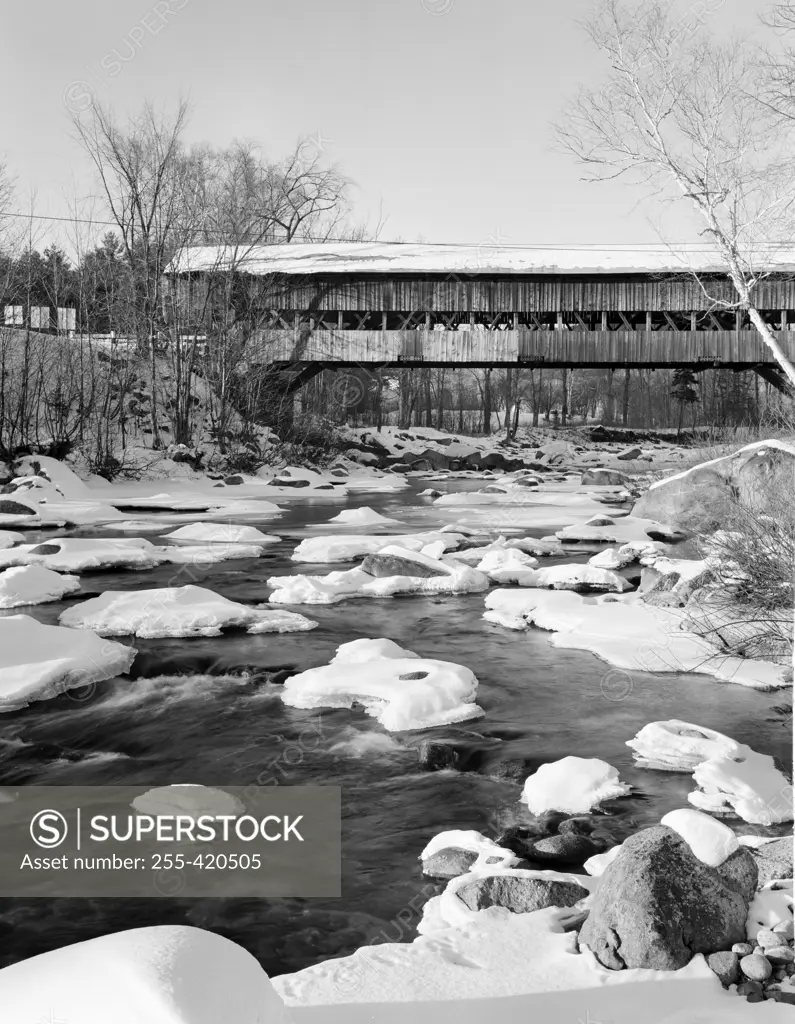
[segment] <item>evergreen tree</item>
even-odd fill
[[[686,368],[679,368],[674,371],[671,392],[672,396],[679,404],[679,416],[677,430],[677,437],[681,431],[684,409],[685,405],[692,404],[698,401],[697,379],[693,371]]]

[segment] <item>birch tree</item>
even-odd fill
[[[609,61],[608,85],[600,89],[582,88],[554,125],[558,143],[584,167],[589,180],[623,179],[643,185],[655,199],[688,204],[700,223],[703,246],[731,280],[732,294],[712,294],[709,283],[697,275],[702,288],[715,307],[744,311],[790,383],[795,388],[795,367],[757,307],[758,284],[782,263],[783,246],[790,236],[795,200],[792,131],[763,100],[758,57],[736,42],[721,42],[710,36],[701,16],[679,17],[673,4],[650,0],[631,5],[618,0],[600,0],[593,17],[582,24],[589,38]],[[696,272],[687,255],[671,248],[685,270]]]

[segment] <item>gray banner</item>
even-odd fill
[[[339,787],[252,786],[215,788],[195,786],[143,787],[25,787],[18,789],[0,788],[0,897],[339,897],[341,872],[341,797]]]

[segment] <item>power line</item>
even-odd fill
[[[361,244],[391,246],[419,246],[461,248],[472,248],[486,251],[515,248],[569,252],[598,250],[608,252],[665,253],[680,250],[695,254],[714,254],[715,248],[704,247],[702,242],[678,242],[664,243],[644,242],[640,243],[590,242],[573,243],[505,242],[493,238],[474,242],[431,242],[387,241],[379,239],[352,240],[348,238],[332,237],[315,242],[265,242],[257,243],[241,242],[214,243],[228,246],[309,245],[323,245],[327,243]],[[12,212],[1,212],[0,218],[12,218],[104,226],[120,229],[117,222],[87,218]],[[760,248],[765,251],[793,251],[793,242],[771,243],[761,243]]]

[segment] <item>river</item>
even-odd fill
[[[313,632],[279,635],[232,633],[219,638],[135,640],[139,652],[131,676],[36,704],[0,717],[0,785],[162,785],[176,783],[247,786],[277,772],[285,785],[332,784],[343,786],[343,897],[337,900],[129,899],[0,900],[0,962],[4,965],[73,942],[130,927],[171,923],[193,924],[222,933],[247,948],[271,975],[292,971],[375,941],[411,941],[418,908],[438,887],[421,876],[417,856],[435,832],[453,828],[476,829],[494,837],[501,826],[524,820],[519,784],[471,772],[419,772],[416,746],[427,733],[389,734],[360,710],[301,711],[285,707],[277,696],[286,673],[327,663],[338,645],[358,637],[388,637],[423,656],[462,663],[477,674],[483,717],[457,727],[488,760],[522,757],[533,766],[571,754],[608,760],[634,788],[631,796],[609,804],[604,826],[618,841],[685,803],[693,784],[690,776],[636,769],[626,742],[647,722],[675,717],[715,729],[790,763],[789,733],[774,711],[783,696],[716,682],[707,676],[634,674],[631,688],[615,683],[608,666],[589,653],[552,648],[544,631],[512,632],[483,621],[483,594],[478,595],[360,600],[298,609],[320,623]],[[195,582],[241,602],[264,602],[268,576],[348,567],[299,565],[289,560],[294,546],[342,507],[368,506],[405,522],[390,532],[432,528],[452,521],[434,513],[416,487],[398,493],[290,501],[284,516],[254,524],[285,538],[259,558],[221,563],[177,582]],[[175,579],[174,565],[147,571],[84,574],[85,592],[158,586]],[[66,601],[19,610],[54,624]],[[60,534],[111,537],[114,530],[41,531],[34,540]],[[432,485],[444,489],[484,486],[467,482]],[[307,726],[316,728],[311,744],[305,739]]]

